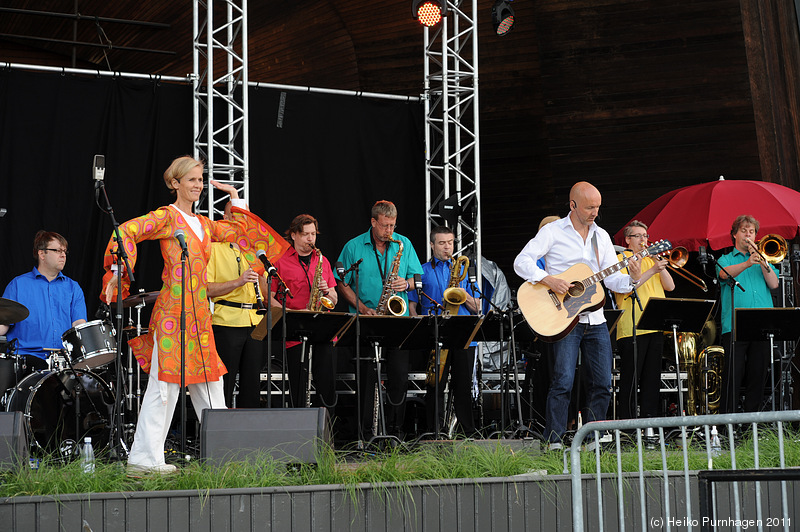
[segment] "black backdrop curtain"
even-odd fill
[[[110,218],[95,206],[92,160],[94,154],[106,155],[105,186],[117,219],[121,222],[172,202],[161,175],[174,157],[192,153],[192,98],[190,86],[153,81],[87,77],[3,70],[0,74],[0,207],[9,210],[0,221],[0,240],[3,259],[0,263],[0,286],[4,287],[14,277],[33,267],[32,242],[37,229],[56,231],[68,238],[70,252],[64,272],[84,288],[90,320],[97,308],[102,272],[102,252],[112,229]],[[369,227],[369,208],[377,199],[388,199],[398,204],[400,232],[410,237],[425,260],[424,152],[422,107],[417,103],[366,99],[286,90],[280,121],[281,90],[250,89],[250,208],[282,233],[294,216],[306,211],[320,219],[321,231],[317,246],[334,262],[345,242]],[[161,257],[156,243],[142,245],[136,289],[160,290]]]

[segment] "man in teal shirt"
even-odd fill
[[[740,215],[732,223],[731,234],[734,250],[718,259],[717,273],[721,281],[722,344],[726,351],[722,382],[721,413],[736,413],[738,404],[739,388],[745,384],[744,412],[758,411],[763,398],[766,373],[770,357],[768,341],[736,341],[732,354],[730,348],[730,337],[732,328],[731,289],[728,285],[728,274],[741,284],[745,291],[734,289],[734,308],[773,308],[773,303],[770,291],[778,287],[777,271],[758,253],[754,242],[759,229],[759,222],[751,215]],[[719,268],[724,267],[727,273]]]
[[[358,265],[358,299],[354,290],[356,285],[355,271],[348,272],[343,279],[336,273],[341,294],[349,304],[349,312],[356,312],[356,306],[360,314],[376,315],[385,280],[392,274],[392,267],[399,250],[399,241],[403,246],[403,252],[400,258],[396,277],[391,283],[394,291],[405,303],[405,316],[409,313],[407,292],[414,289],[414,274],[422,274],[422,268],[413,246],[407,238],[394,232],[397,218],[397,209],[392,202],[381,200],[374,204],[371,211],[371,227],[367,232],[352,239],[344,247],[337,261],[346,269],[361,261]],[[386,425],[388,433],[401,437],[405,410],[405,402],[408,384],[409,352],[395,349],[384,349],[383,357],[386,361],[387,384]],[[363,365],[360,394],[362,403],[362,414],[361,425],[365,435],[371,434],[374,411],[373,391],[377,378],[373,363]],[[372,347],[362,344],[362,359],[366,357],[363,351]]]

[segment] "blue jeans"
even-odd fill
[[[574,329],[564,338],[553,344],[554,366],[546,407],[545,434],[548,441],[553,442],[560,441],[566,430],[570,400],[579,353],[583,351],[582,366],[582,373],[587,393],[583,415],[583,422],[605,420],[611,397],[612,371],[612,355],[609,332],[606,324],[593,325],[578,323]]]

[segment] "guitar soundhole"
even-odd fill
[[[580,297],[585,291],[584,286],[579,282],[574,282],[568,290],[568,294],[572,297]]]

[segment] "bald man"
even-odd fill
[[[595,223],[601,204],[601,193],[589,182],[578,182],[570,190],[570,212],[568,216],[544,225],[514,260],[515,272],[526,281],[543,284],[558,294],[566,294],[571,283],[554,276],[579,263],[586,263],[595,273],[617,263],[616,253],[609,235]],[[611,397],[612,371],[612,354],[609,334],[602,309],[582,313],[575,328],[563,338],[553,344],[554,367],[546,404],[545,423],[545,437],[551,450],[563,449],[563,439],[566,429],[570,399],[579,353],[583,351],[582,366],[587,395],[583,412],[583,422],[605,420]],[[639,266],[633,262],[629,266],[630,276],[616,272],[604,279],[605,286],[616,292],[630,292],[641,275]],[[537,265],[537,259],[545,259],[545,269]]]

